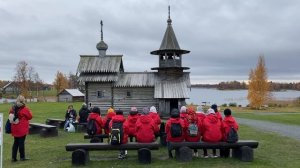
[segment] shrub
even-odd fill
[[[229,102],[229,107],[237,107],[237,103],[235,103],[231,102],[230,104]]]
[[[220,106],[224,107],[227,107],[227,104],[225,103]]]

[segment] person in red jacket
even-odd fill
[[[117,115],[116,114],[114,111],[114,110],[111,106],[107,111],[107,113],[104,119],[103,118],[104,128],[104,133],[108,135],[110,133],[110,129],[109,124],[113,116]]]
[[[158,125],[157,125],[149,114],[149,108],[145,107],[142,112],[141,116],[138,119],[136,123],[136,134],[137,142],[144,143],[150,143],[155,141],[155,133],[159,131]]]
[[[185,141],[190,142],[199,142],[201,137],[201,122],[198,121],[198,118],[194,109],[192,108],[188,108],[187,111],[188,117],[187,115],[188,123],[187,128],[187,132],[185,136]],[[192,154],[196,157],[198,157],[198,153],[197,149],[194,149],[194,154]]]
[[[87,121],[94,120],[96,121],[96,126],[97,130],[96,135],[98,135],[102,134],[102,130],[104,126],[104,124],[102,120],[101,115],[100,108],[95,106],[91,111],[91,112],[88,117]]]
[[[116,113],[116,115],[112,117],[112,118],[109,124],[109,128],[112,128],[113,123],[118,122],[124,123],[123,124],[123,138],[121,144],[125,144],[128,143],[128,134],[129,128],[126,121],[125,117],[123,115],[123,111],[121,110],[117,110]],[[119,156],[118,157],[119,159],[123,159],[126,158],[127,152],[126,150],[120,150]]]
[[[203,121],[203,136],[202,140],[206,142],[218,142],[222,140],[222,133],[221,129],[222,125],[221,121],[219,120],[214,110],[210,108],[211,109],[208,109],[206,118]],[[207,151],[208,150],[204,149],[204,157],[207,158],[208,158]],[[213,157],[218,157],[214,148],[213,150]]]
[[[150,109],[149,114],[153,120],[155,124],[156,124],[158,128],[160,127],[161,121],[160,117],[157,111],[155,106],[151,106]],[[159,134],[159,130],[156,132],[155,131],[155,135],[158,136]]]
[[[171,114],[171,118],[167,120],[165,128],[166,134],[167,132],[167,136],[166,140],[167,142],[168,152],[169,158],[173,158],[172,151],[173,150],[170,146],[170,142],[180,142],[184,141],[184,132],[186,131],[184,122],[181,118],[180,120],[180,115],[178,109],[172,109]]]
[[[224,116],[225,116],[222,123],[222,132],[223,138],[222,138],[225,143],[227,141],[227,137],[230,131],[231,127],[233,127],[237,133],[239,127],[237,122],[233,116],[230,114],[232,113],[230,109],[225,109],[224,112]],[[230,153],[230,150],[229,149],[228,149],[221,150],[221,156],[228,157]]]
[[[126,122],[129,128],[128,135],[130,139],[130,142],[133,142],[133,137],[134,137],[136,141],[136,123],[139,117],[137,108],[135,107],[131,107],[131,109],[127,118]]]
[[[10,110],[9,119],[11,123],[11,133],[14,138],[14,141],[12,149],[12,162],[16,162],[17,160],[17,152],[19,149],[20,157],[20,161],[24,161],[29,159],[25,157],[25,142],[26,136],[29,132],[29,122],[32,118],[32,113],[28,107],[26,107],[25,102],[25,98],[21,95],[20,94],[17,98],[16,103]]]
[[[218,106],[216,104],[212,104],[214,105],[211,105],[211,109],[213,109],[214,110],[216,115],[221,122],[222,122],[222,116],[218,109]]]
[[[203,111],[202,107],[201,106],[197,106],[196,114],[198,118],[198,120],[202,122],[205,117],[206,117],[206,115]]]

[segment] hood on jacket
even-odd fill
[[[124,122],[126,120],[124,116],[122,115],[116,115],[112,117],[112,122]]]
[[[139,118],[140,122],[144,124],[150,123],[152,119],[151,116],[147,115],[141,115]]]
[[[235,119],[231,116],[228,116],[224,118],[224,122],[229,123],[227,124],[231,125],[235,123]]]
[[[214,114],[210,114],[205,117],[208,118],[209,122],[213,124],[215,124],[219,121],[218,117]]]
[[[95,119],[100,116],[98,113],[91,112],[89,115],[89,119]]]
[[[155,113],[157,113],[156,107],[155,106],[151,106],[150,111],[150,112]]]

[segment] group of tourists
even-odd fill
[[[224,109],[224,120],[221,114],[218,110],[217,104],[213,104],[207,111],[208,112],[204,113],[201,106],[198,106],[196,112],[193,107],[187,108],[183,105],[180,110],[176,109],[172,109],[170,118],[166,124],[167,142],[169,158],[173,158],[172,151],[170,146],[170,142],[184,142],[182,141],[191,142],[197,142],[201,141],[206,142],[219,142],[223,141],[228,142],[233,142],[237,141],[238,124],[235,119],[231,115],[231,109]],[[228,156],[230,151],[228,150],[220,150],[220,156]],[[204,159],[209,157],[207,150],[208,149],[204,149],[203,155]],[[219,157],[217,154],[216,149],[213,150],[211,157]],[[194,156],[197,157],[199,156],[197,149],[194,149]]]
[[[218,142],[222,141],[229,142],[233,142],[237,141],[238,124],[231,114],[231,109],[224,109],[224,119],[219,111],[217,105],[213,104],[205,113],[199,105],[196,110],[192,107],[181,106],[180,110],[176,109],[172,109],[170,118],[168,119],[164,128],[166,135],[166,142],[167,142],[169,158],[173,158],[172,150],[170,146],[170,142],[201,142],[199,141],[208,142]],[[93,107],[90,112],[87,118],[87,133],[91,135],[97,135],[106,134],[110,136],[109,139],[111,144],[122,144],[127,143],[129,138],[130,142],[150,143],[155,141],[160,132],[161,119],[155,107],[153,105],[151,108],[145,107],[139,112],[136,107],[131,107],[127,119],[123,114],[123,110],[114,110],[113,108],[109,108],[106,112],[105,116],[102,119],[99,107]],[[229,155],[229,150],[220,150],[220,156],[215,149],[212,150],[212,154],[208,155],[207,149],[203,149],[203,158],[224,156]],[[122,159],[126,157],[127,152],[121,150],[118,158]],[[193,155],[198,158],[199,155],[197,149],[194,149]],[[227,138],[231,135],[230,139]],[[232,136],[232,130],[234,134]]]

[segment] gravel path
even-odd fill
[[[278,123],[276,123],[265,121],[254,120],[250,119],[236,118],[239,124],[243,124],[246,125],[262,130],[274,132],[279,134],[285,136],[297,139],[298,140],[300,140],[300,126],[289,125]]]

